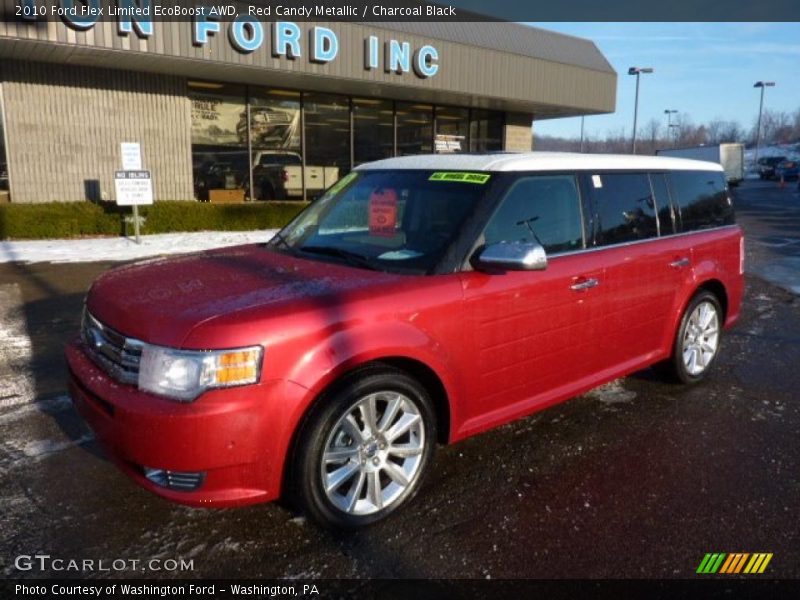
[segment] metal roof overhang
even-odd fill
[[[225,38],[213,40],[217,46],[173,50],[172,54],[153,51],[152,40],[149,47],[135,38],[126,41],[127,48],[119,47],[118,40],[106,40],[104,44],[81,42],[82,31],[76,41],[54,40],[51,32],[40,35],[9,36],[9,32],[0,30],[0,58],[46,62],[176,75],[188,78],[353,95],[526,113],[530,113],[538,120],[552,118],[609,113],[615,110],[617,75],[590,41],[578,40],[590,44],[600,58],[585,55],[571,64],[554,60],[552,54],[546,58],[448,40],[425,38],[411,39],[411,44],[432,43],[439,46],[442,66],[438,76],[420,81],[410,72],[401,77],[383,73],[367,74],[359,60],[349,62],[346,68],[329,69],[313,64],[283,68],[267,54],[264,59],[247,61],[227,47]],[[336,23],[336,25],[363,29],[352,34],[353,38],[364,37],[364,31],[375,30],[375,26]],[[400,30],[381,30],[382,35],[414,35]],[[440,76],[448,69],[447,77]]]

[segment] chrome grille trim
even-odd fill
[[[134,385],[138,383],[139,368],[144,342],[123,335],[98,321],[88,310],[84,309],[82,325],[82,338],[87,347],[90,358],[111,376],[119,382]]]

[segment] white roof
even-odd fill
[[[673,157],[549,152],[530,152],[526,153],[450,154],[415,155],[386,159],[360,165],[355,170],[392,169],[411,169],[465,171],[547,171],[570,170],[622,170],[639,169],[662,170],[704,170],[723,171],[721,165],[716,163]]]

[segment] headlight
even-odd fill
[[[256,383],[259,378],[263,349],[259,346],[231,350],[211,351],[185,351],[149,345],[145,345],[142,351],[138,382],[139,389],[186,402],[192,401],[204,391],[210,388],[227,387]]]

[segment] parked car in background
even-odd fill
[[[758,158],[757,166],[760,179],[765,180],[770,180],[775,178],[777,165],[787,158],[784,156],[770,156]]]
[[[139,485],[170,500],[200,507],[236,506],[286,497],[323,525],[350,528],[367,525],[389,515],[416,495],[437,443],[455,442],[540,410],[649,365],[687,385],[704,380],[716,362],[723,332],[739,319],[743,287],[744,245],[721,165],[691,160],[639,156],[532,153],[398,157],[358,166],[266,243],[216,250],[113,268],[93,283],[86,299],[81,332],[67,347],[70,395],[111,459]],[[472,469],[492,471],[497,465],[475,464]]]
[[[800,157],[790,157],[780,162],[775,169],[775,178],[780,180],[789,181],[797,179],[800,173]]]

